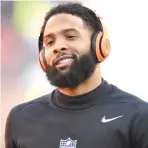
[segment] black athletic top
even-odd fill
[[[148,104],[135,96],[121,90],[115,86],[107,83],[104,79],[101,84],[95,89],[85,94],[74,97],[75,96],[67,96],[61,93],[56,89],[51,93],[33,100],[32,101],[15,106],[10,112],[7,120],[5,136],[6,148],[148,148]]]

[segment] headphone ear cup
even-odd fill
[[[95,46],[96,46],[95,50],[96,52],[96,56],[99,62],[102,62],[109,56],[110,52],[110,44],[109,40],[105,38],[102,32],[99,32],[98,34],[97,32]]]
[[[101,47],[103,56],[106,58],[109,56],[111,49],[110,41],[103,36],[101,42]]]
[[[91,43],[92,43],[91,47],[92,53],[95,58],[96,62],[100,63],[104,61],[106,58],[106,54],[103,53],[105,52],[101,49],[104,49],[101,47],[105,45],[102,45],[103,33],[99,31],[97,32],[95,32],[92,36]]]
[[[41,67],[44,72],[47,72],[47,70],[45,62],[46,62],[45,59],[44,53],[42,49],[39,54],[39,62]]]
[[[93,50],[95,47],[95,54],[96,60],[100,63],[104,61],[109,55],[111,50],[111,47],[108,34],[107,29],[103,22],[102,23],[100,15],[95,14],[97,15],[96,16],[101,23],[103,28],[102,27],[103,31],[104,32],[99,32],[99,31],[93,34],[92,39],[93,37],[92,42],[93,46],[92,44]]]
[[[103,37],[101,42],[101,46],[103,55],[107,58],[109,55],[111,51],[111,47],[108,33],[107,29],[103,22],[100,20],[102,24],[103,28]]]
[[[95,36],[95,52],[97,59],[98,62],[100,63],[104,61],[105,59],[105,58],[102,52],[101,43],[102,38],[103,34],[102,32],[97,32]]]

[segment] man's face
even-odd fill
[[[51,84],[58,87],[63,88],[74,88],[81,83],[88,79],[93,72],[94,72],[96,64],[90,52],[91,38],[92,32],[84,23],[79,17],[68,14],[59,14],[52,16],[48,21],[45,27],[43,44],[45,48],[45,57],[48,65],[49,65],[47,73],[47,77]]]

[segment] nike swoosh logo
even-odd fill
[[[117,119],[123,117],[123,115],[115,117],[114,118],[106,119],[106,116],[103,117],[101,121],[104,123],[112,121]]]

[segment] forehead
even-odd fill
[[[80,31],[86,29],[86,26],[82,20],[82,19],[76,16],[69,14],[59,14],[52,16],[47,22],[47,23],[45,27],[44,35],[45,35],[51,32],[54,33],[55,31],[55,33],[65,29],[72,28],[77,29],[75,30]]]

